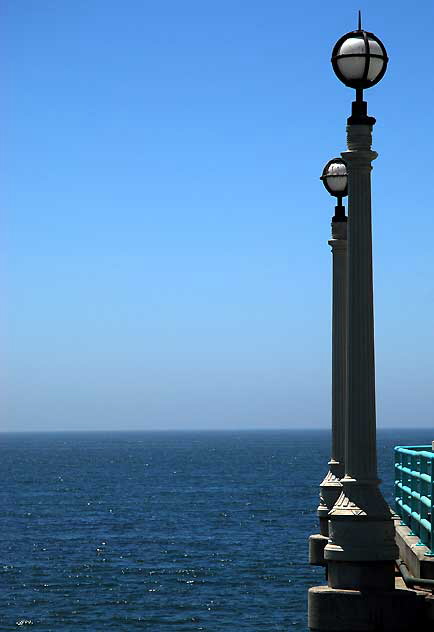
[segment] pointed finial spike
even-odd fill
[[[362,30],[361,23],[361,12],[359,9],[358,14],[358,29],[359,31]]]

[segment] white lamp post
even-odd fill
[[[346,85],[356,89],[356,100],[352,105],[352,116],[348,119],[347,134],[348,151],[342,153],[348,172],[348,348],[347,362],[348,396],[345,439],[345,475],[341,480],[342,492],[329,514],[329,541],[323,554],[328,565],[328,580],[330,588],[360,590],[375,588],[385,590],[394,589],[394,561],[398,555],[394,539],[394,527],[389,509],[380,491],[377,473],[373,304],[370,164],[378,154],[371,150],[371,134],[375,119],[367,115],[367,105],[363,98],[363,90],[378,83],[386,71],[388,60],[384,44],[373,34],[362,30],[359,17],[359,29],[342,36],[335,45],[332,56],[333,67],[339,79]]]
[[[317,510],[320,526],[320,533],[309,536],[309,564],[325,566],[324,550],[328,540],[328,515],[342,491],[340,480],[344,474],[344,429],[346,396],[346,349],[347,267],[347,219],[341,199],[347,195],[348,178],[345,162],[340,158],[331,159],[325,166],[321,178],[327,191],[338,199],[331,225],[332,238],[328,242],[332,249],[333,264],[332,279],[332,394],[332,430],[331,457],[328,463],[328,471],[320,486],[320,503]]]
[[[385,73],[388,59],[384,46],[376,36],[361,29],[359,13],[359,28],[341,38],[334,47],[332,61],[336,74],[347,85],[356,89],[356,97],[347,126],[348,151],[341,153],[348,170],[348,221],[347,380],[347,402],[345,418],[345,475],[341,480],[342,492],[329,513],[329,541],[323,552],[327,567],[328,586],[310,587],[308,597],[308,626],[314,632],[361,630],[368,632],[391,632],[414,630],[418,613],[417,594],[413,591],[395,589],[394,562],[398,554],[394,539],[394,528],[390,511],[379,490],[376,463],[376,432],[372,264],[371,207],[370,171],[372,161],[378,156],[371,148],[371,133],[375,119],[368,117],[366,104],[363,100],[363,90],[376,84]]]
[[[347,347],[346,343],[347,335],[346,317],[347,305],[347,219],[342,201],[348,192],[348,179],[346,166],[343,160],[336,157],[325,165],[321,179],[327,191],[338,199],[331,225],[332,236],[328,243],[331,247],[333,260],[332,277],[332,418],[332,430],[331,457],[329,463],[329,469],[320,487],[320,504],[318,508],[321,535],[329,536],[328,521],[328,513],[332,509],[342,490],[340,480],[344,475],[344,452],[346,392],[346,360]]]

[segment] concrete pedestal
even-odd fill
[[[328,583],[330,588],[334,588],[348,590],[379,590],[384,591],[393,590],[395,586],[395,579],[394,575],[395,563],[391,561],[373,562],[334,562],[328,561]]]
[[[378,591],[366,591],[340,590],[332,589],[327,586],[318,586],[310,589],[308,595],[308,625],[312,632],[418,632],[423,630],[424,601],[413,591],[402,589],[382,592]]]
[[[309,564],[319,566],[325,566],[326,564],[324,557],[324,549],[328,542],[328,537],[324,536],[320,534],[316,534],[309,537]]]

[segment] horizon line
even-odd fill
[[[100,433],[150,433],[187,432],[211,432],[216,433],[223,432],[251,432],[302,431],[331,431],[331,427],[327,426],[313,426],[309,427],[303,426],[297,426],[287,427],[277,426],[275,427],[245,427],[223,428],[159,428],[135,429],[131,428],[127,429],[111,429],[107,428],[103,429],[59,429],[55,430],[51,429],[17,430],[0,430],[0,435],[15,434],[38,434],[61,433],[79,433],[83,434]],[[377,430],[410,430],[408,431],[430,430],[431,426],[425,426],[411,427],[405,426],[385,426],[377,427]]]

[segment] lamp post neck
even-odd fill
[[[360,125],[364,125],[373,126],[376,122],[376,118],[368,116],[367,111],[367,102],[363,100],[363,89],[356,89],[356,100],[352,102],[352,111],[351,115],[347,120],[348,126]]]
[[[334,223],[347,222],[347,218],[345,214],[345,208],[342,204],[342,198],[338,198],[338,203],[335,207],[335,213],[332,219],[332,223]]]

